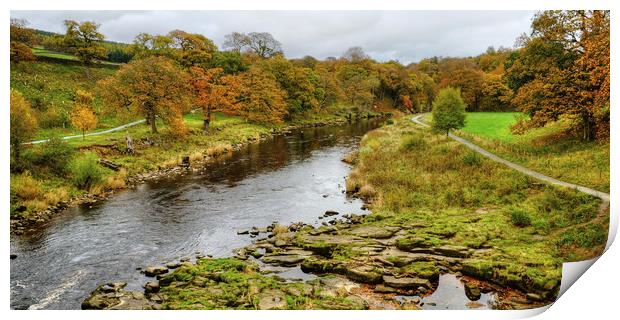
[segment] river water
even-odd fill
[[[302,129],[283,135],[278,135],[248,146],[215,163],[208,164],[196,172],[146,183],[133,190],[127,190],[94,205],[71,208],[61,213],[35,233],[11,237],[10,251],[18,257],[11,261],[11,309],[79,309],[81,302],[98,284],[110,281],[128,281],[127,290],[141,290],[140,286],[147,280],[136,268],[160,264],[193,255],[198,252],[215,256],[230,256],[232,250],[250,244],[251,238],[247,235],[237,235],[237,230],[268,226],[274,221],[285,224],[301,221],[316,224],[321,223],[318,217],[328,209],[344,213],[363,213],[361,200],[348,198],[344,193],[344,178],[351,168],[339,160],[346,154],[356,148],[362,135],[368,131],[379,126],[382,120],[372,119],[345,125]]]

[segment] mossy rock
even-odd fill
[[[430,240],[420,236],[405,236],[407,237],[398,238],[396,242],[397,248],[404,251],[410,251],[414,249],[423,248],[429,248],[433,246],[433,244]]]

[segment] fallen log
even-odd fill
[[[114,171],[118,171],[122,165],[116,164],[108,160],[102,158],[98,160],[98,162],[99,164],[110,169]]]

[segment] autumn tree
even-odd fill
[[[178,49],[177,60],[182,66],[187,67],[207,64],[212,58],[214,54],[218,49],[213,41],[200,34],[193,34],[180,30],[173,30],[167,35],[172,39],[173,47]]]
[[[440,90],[437,97],[433,103],[432,116],[433,114],[433,123],[432,125],[433,129],[439,132],[445,132],[448,136],[450,129],[459,129],[465,126],[465,103],[461,96],[460,89],[448,87]]]
[[[509,111],[512,97],[512,92],[508,86],[502,81],[501,76],[493,74],[485,74],[483,77],[483,82],[481,92],[481,96],[478,109],[481,111]]]
[[[64,44],[69,51],[73,54],[83,63],[89,65],[98,60],[105,59],[107,56],[107,52],[105,48],[101,43],[104,39],[104,35],[98,31],[100,24],[94,23],[96,22],[86,21],[81,23],[71,20],[65,20],[66,32],[64,38]]]
[[[252,66],[249,70],[241,75],[242,84],[238,100],[240,102],[231,110],[233,114],[240,115],[250,120],[254,121],[270,123],[282,123],[288,112],[288,107],[286,101],[286,92],[280,88],[274,76],[258,67]]]
[[[322,98],[323,91],[318,89],[318,78],[312,69],[308,68],[295,66],[293,63],[281,56],[277,56],[263,61],[258,65],[265,71],[273,75],[281,88],[287,92],[287,103],[289,107],[289,114],[299,113],[319,107],[319,102]]]
[[[586,140],[607,139],[609,135],[609,92],[608,88],[609,62],[609,11],[587,11],[544,11],[537,14],[532,23],[532,35],[523,40],[524,47],[511,55],[506,63],[506,77],[508,85],[516,92],[512,103],[521,111],[526,113],[531,117],[529,123],[533,126],[541,126],[565,116],[573,119],[573,130]]]
[[[28,23],[26,20],[12,18],[10,22],[10,58],[11,62],[18,63],[22,61],[32,61],[36,59],[31,49],[30,46],[34,44],[36,37],[34,30],[26,27]]]
[[[379,86],[375,89],[376,97],[380,100],[387,100],[391,102],[393,106],[398,105],[404,107],[406,111],[413,112],[417,107],[417,99],[414,99],[422,89],[422,84],[417,82],[417,76],[411,72],[401,64],[395,61],[389,61],[391,62],[377,64],[373,67],[379,81]]]
[[[150,56],[163,56],[171,59],[175,59],[175,48],[173,48],[174,42],[170,37],[163,35],[153,35],[146,33],[140,33],[135,37],[130,49],[136,58],[144,58]]]
[[[316,63],[314,71],[317,77],[318,83],[318,88],[322,91],[319,97],[319,107],[324,108],[345,99],[345,94],[340,85],[336,76],[335,70],[329,67],[323,63]]]
[[[164,57],[153,56],[142,59],[133,60],[119,69],[114,76],[102,81],[102,93],[107,102],[118,110],[134,114],[139,114],[146,118],[152,133],[157,133],[156,119],[160,118],[166,123],[174,127],[173,132],[181,134],[185,129],[182,119],[182,114],[189,109],[191,102],[191,89],[188,76],[174,61]]]
[[[274,38],[270,33],[264,32],[251,32],[246,34],[244,33],[234,32],[225,36],[224,48],[238,52],[249,52],[263,58],[267,58],[282,54],[282,50],[281,43]]]
[[[87,106],[83,105],[77,105],[71,114],[71,122],[73,126],[77,128],[82,132],[83,138],[85,138],[85,132],[96,128],[97,124],[97,118],[95,114],[91,108]]]
[[[74,101],[74,109],[71,115],[71,121],[72,125],[82,131],[83,139],[85,138],[85,132],[96,128],[97,124],[97,118],[93,110],[92,111],[93,94],[84,90],[78,89],[75,96]]]
[[[204,117],[203,122],[204,130],[208,131],[212,118],[212,112],[221,111],[231,113],[238,108],[238,97],[240,93],[242,84],[239,76],[233,75],[225,75],[223,68],[214,68],[206,70],[200,67],[195,66],[190,68],[191,79],[190,80],[194,93],[196,105],[202,108]]]
[[[373,79],[367,70],[359,66],[351,64],[347,64],[340,68],[336,74],[342,89],[347,97],[348,101],[351,105],[366,107],[372,103],[374,96],[372,92],[373,88],[377,85],[376,79]]]
[[[439,64],[439,76],[438,85],[440,88],[451,87],[459,88],[463,99],[467,105],[469,111],[478,111],[481,98],[482,98],[483,80],[484,73],[472,62],[466,59],[456,58],[447,58],[441,60]]]
[[[10,142],[14,163],[19,165],[20,156],[22,144],[33,138],[37,129],[37,120],[31,107],[30,104],[18,91],[11,89],[10,92]]]
[[[355,63],[359,62],[363,60],[370,59],[370,56],[364,52],[363,48],[358,46],[353,47],[349,48],[343,53],[342,58],[349,61],[353,63]]]

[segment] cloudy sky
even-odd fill
[[[522,33],[529,32],[530,23],[534,12],[530,11],[11,11],[11,17],[27,19],[31,27],[49,31],[64,33],[62,21],[68,19],[101,23],[100,31],[110,40],[130,43],[138,33],[164,34],[174,29],[203,34],[221,46],[225,35],[231,32],[268,32],[281,42],[287,57],[294,58],[310,55],[321,59],[330,56],[339,56],[350,46],[360,46],[375,59],[382,61],[397,59],[403,63],[416,62],[425,57],[438,56],[466,56],[477,55],[490,46],[512,47],[516,38]]]

